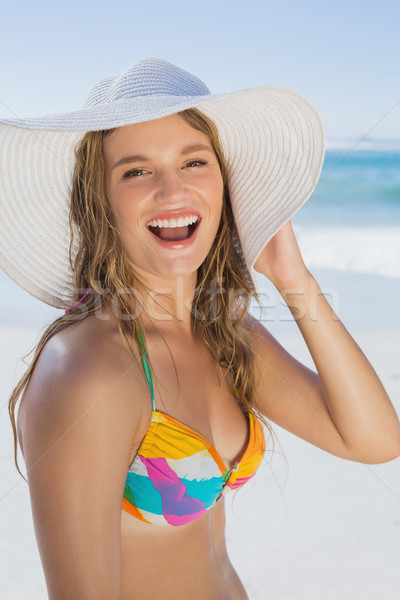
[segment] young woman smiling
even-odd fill
[[[12,168],[4,169],[5,234],[0,253],[4,270],[31,293],[51,304],[68,310],[45,331],[29,368],[10,398],[10,413],[17,443],[17,431],[26,466],[38,544],[50,599],[141,599],[244,600],[249,596],[230,562],[225,545],[224,495],[251,480],[263,459],[271,420],[338,457],[363,462],[383,462],[400,455],[400,424],[390,401],[371,365],[331,309],[303,260],[289,221],[315,188],[323,158],[323,132],[317,113],[302,97],[283,89],[263,88],[213,97],[201,81],[164,61],[151,59],[137,63],[120,76],[104,80],[95,87],[82,111],[35,120],[4,122],[0,128],[3,165],[15,156]],[[248,312],[250,298],[256,297],[253,268],[273,282],[290,307],[315,363],[316,373],[295,360]],[[22,220],[31,224],[31,237],[25,237]],[[23,393],[16,424],[15,403]]]

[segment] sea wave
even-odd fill
[[[400,278],[400,226],[391,226],[379,227],[369,226],[365,227],[341,226],[323,227],[298,225],[294,228],[305,263],[309,268],[318,267],[379,275],[391,278]]]

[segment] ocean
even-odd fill
[[[400,278],[400,151],[353,150],[347,153],[339,150],[332,150],[327,152],[320,180],[313,195],[303,208],[294,216],[293,223],[306,264],[311,267],[316,267],[360,272],[396,278]]]
[[[363,226],[380,225],[384,226],[396,224],[400,227],[400,152],[362,151],[353,150],[347,154],[339,151],[327,151],[320,179],[313,195],[302,211],[298,215],[300,222],[305,223],[309,217],[325,224]]]

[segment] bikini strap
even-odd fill
[[[138,326],[137,322],[135,322],[136,332],[142,359],[144,369],[147,383],[149,389],[151,393],[152,405],[152,410],[155,411],[155,399],[153,383],[149,364],[148,360],[148,356],[143,337]]]

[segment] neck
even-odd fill
[[[189,280],[181,277],[166,281],[158,282],[161,284],[149,286],[145,284],[143,292],[142,315],[144,323],[152,326],[158,328],[166,326],[170,328],[171,324],[187,327],[191,327],[191,314],[196,284],[196,279]]]
[[[194,294],[196,289],[197,271],[188,276],[172,278],[165,278],[146,273],[135,272],[138,283],[138,288],[135,292],[136,301],[133,311],[137,317],[141,317],[146,329],[150,330],[171,329],[171,327],[181,330],[191,331],[191,317]]]

